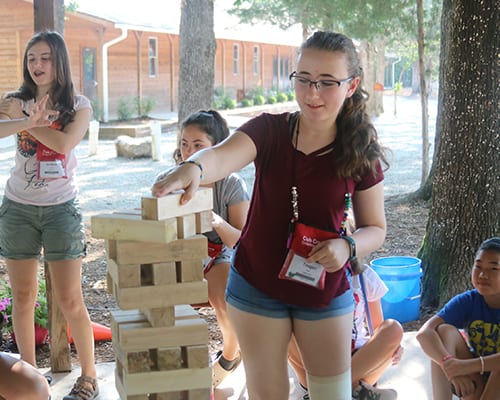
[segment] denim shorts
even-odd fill
[[[56,261],[81,258],[86,255],[86,247],[85,232],[82,215],[77,201],[74,199],[62,204],[47,206],[26,205],[10,200],[4,196],[0,211],[0,255],[8,259],[17,260],[39,258],[42,249],[46,261]]]
[[[354,300],[353,293],[351,288],[339,296],[334,298],[327,307],[318,308],[312,307],[303,307],[284,303],[271,297],[255,288],[244,279],[233,266],[231,266],[226,291],[226,302],[239,310],[271,318],[291,318],[312,321],[341,316],[350,313],[354,310]]]

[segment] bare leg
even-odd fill
[[[0,353],[0,399],[17,400],[45,400],[49,399],[50,393],[50,389],[45,377],[41,374],[31,365],[21,360],[18,360],[4,353]]]
[[[79,259],[48,262],[51,269],[51,276],[54,293],[54,296],[70,326],[72,335],[79,358],[83,376],[87,376],[92,378],[96,378],[96,371],[94,357],[94,344],[92,328],[90,318],[86,307],[84,303],[81,287],[81,273],[82,261],[80,257]]]
[[[305,368],[307,372],[309,393],[312,399],[325,400],[350,398],[351,388],[350,370],[351,364],[351,356],[352,312],[345,315],[321,320],[309,321],[295,319],[293,329],[297,343],[301,353]]]
[[[39,263],[37,259],[15,260],[6,260],[13,297],[13,306],[12,313],[14,330],[16,337],[16,342],[22,359],[36,368],[35,340],[34,333],[34,308],[38,289],[37,274]]]
[[[471,358],[471,354],[466,344],[464,339],[456,327],[446,324],[438,326],[437,332],[449,354],[456,356],[457,358],[464,359]],[[442,370],[441,366],[431,361],[431,372],[433,396],[434,399],[452,399],[451,384]]]
[[[493,400],[498,399],[498,395],[500,392],[500,372],[496,371],[492,371],[490,375],[480,398],[482,400]]]
[[[227,308],[225,298],[225,292],[228,276],[230,264],[228,263],[221,263],[212,267],[206,275],[206,278],[208,282],[208,294],[209,300],[216,313],[217,320],[223,339],[223,355],[225,359],[231,361],[237,357],[239,348],[238,341],[232,325],[227,313]]]
[[[352,376],[353,386],[362,380],[372,385],[376,383],[386,368],[391,362],[394,353],[400,345],[403,335],[403,330],[400,324],[394,320],[389,319],[384,321],[375,331],[370,340],[355,353],[352,358]]]
[[[294,334],[290,341],[288,351],[288,360],[290,365],[294,371],[300,384],[305,388],[307,388],[307,375],[304,366],[301,354],[298,347]]]
[[[287,366],[287,353],[291,332],[291,321],[287,318],[280,319],[274,318],[269,318],[241,311],[228,304],[227,310],[238,337],[244,362],[249,398],[253,400],[288,400],[289,394],[289,384]]]

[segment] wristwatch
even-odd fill
[[[341,236],[341,238],[348,242],[349,246],[349,261],[350,261],[356,258],[356,244],[354,240],[351,236]]]

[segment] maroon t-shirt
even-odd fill
[[[257,149],[257,155],[255,161],[255,182],[246,225],[243,230],[235,257],[234,264],[239,273],[254,287],[272,297],[285,303],[308,307],[325,307],[331,302],[332,298],[344,293],[349,286],[344,269],[326,275],[325,288],[322,290],[288,280],[279,279],[278,275],[287,254],[287,241],[289,225],[292,215],[291,195],[293,154],[295,153],[296,184],[298,191],[299,220],[304,223],[328,231],[339,231],[343,217],[345,193],[369,188],[384,179],[380,165],[378,175],[369,174],[359,182],[355,182],[351,179],[343,179],[336,176],[330,153],[323,154],[331,145],[307,155],[295,150],[292,144],[289,126],[287,119],[288,113],[278,114],[268,114],[264,113],[241,126],[238,130],[244,132],[253,140]]]

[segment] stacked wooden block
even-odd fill
[[[179,206],[180,194],[172,194],[161,198],[143,197],[141,213],[116,213],[93,216],[91,220],[92,233],[93,237],[106,239],[108,266],[108,288],[113,294],[121,310],[112,313],[113,344],[116,355],[116,386],[121,400],[206,400],[210,398],[211,378],[208,349],[208,329],[206,323],[190,305],[208,302],[207,284],[203,279],[202,260],[207,257],[207,238],[200,233],[211,231],[212,189],[200,189],[187,205]]]

